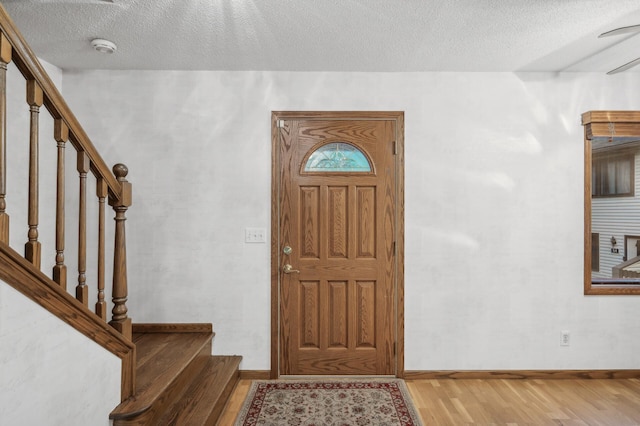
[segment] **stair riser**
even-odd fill
[[[159,418],[163,415],[166,408],[172,406],[176,401],[180,399],[185,391],[206,365],[207,360],[211,357],[212,346],[211,341],[203,347],[190,363],[154,402],[152,406],[147,410],[134,418],[126,419],[118,419],[114,420],[114,426],[156,426]]]
[[[212,356],[212,342],[213,334],[210,326],[206,327],[196,324],[179,325],[173,324],[144,324],[137,327],[134,339],[138,353],[138,366],[136,373],[139,383],[135,396],[124,401],[110,414],[115,426],[193,426],[216,425],[240,377],[239,369],[242,357],[238,356]]]
[[[202,372],[201,376],[197,377],[178,403],[174,406],[168,407],[166,415],[161,419],[157,426],[168,426],[185,425],[194,426],[215,425],[232,391],[239,379],[239,365],[242,357],[234,356],[212,356],[209,360],[208,365]]]
[[[240,377],[239,370],[236,370],[232,378],[228,383],[220,397],[217,403],[213,409],[206,423],[206,426],[215,426],[223,411],[225,407],[227,402],[236,386],[239,381]]]

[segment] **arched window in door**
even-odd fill
[[[343,142],[332,142],[321,146],[313,151],[305,163],[303,170],[305,172],[360,172],[369,173],[373,171],[370,162],[365,154],[355,146],[349,143]]]

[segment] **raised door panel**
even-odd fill
[[[349,231],[348,220],[348,186],[330,186],[328,189],[328,207],[327,211],[328,223],[328,257],[333,258],[347,258],[348,254],[348,235]]]

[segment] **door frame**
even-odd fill
[[[395,332],[396,336],[395,359],[396,378],[404,378],[404,111],[272,111],[271,120],[272,157],[271,198],[271,363],[270,378],[275,379],[280,376],[280,299],[280,271],[281,257],[279,197],[280,188],[279,129],[278,124],[280,120],[294,119],[319,120],[392,120],[396,122],[396,231],[395,300],[392,304],[396,313],[396,321]]]

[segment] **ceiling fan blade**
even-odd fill
[[[640,65],[640,58],[638,58],[634,60],[623,65],[608,72],[606,74],[610,75],[625,71],[637,65]]]
[[[601,34],[597,37],[600,38],[610,36],[623,34],[630,33],[640,32],[640,24],[638,25],[629,26],[618,28]]]

